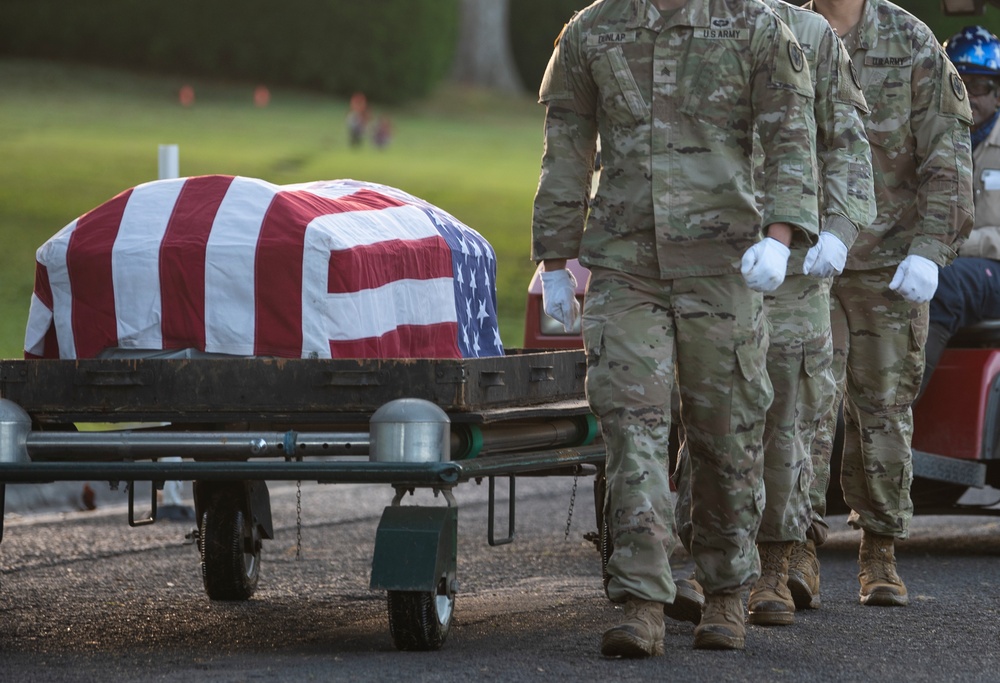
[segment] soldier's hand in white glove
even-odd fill
[[[579,303],[576,297],[576,280],[572,273],[565,268],[541,272],[543,307],[545,313],[562,324],[566,331],[570,332],[578,328],[581,313]]]
[[[741,268],[742,275],[750,288],[757,291],[770,292],[778,288],[784,280],[790,251],[788,247],[775,239],[768,237],[763,239],[748,249],[742,257]]]
[[[938,284],[939,268],[937,264],[922,256],[910,254],[900,263],[888,287],[897,292],[904,298],[913,303],[924,303],[930,301],[936,291]]]
[[[848,253],[848,249],[844,242],[832,233],[821,232],[816,245],[808,250],[803,263],[803,274],[820,278],[826,278],[841,274],[845,266]]]

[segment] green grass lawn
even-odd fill
[[[157,177],[159,144],[178,144],[181,175],[225,174],[255,177],[279,184],[343,178],[379,182],[400,188],[443,208],[487,237],[498,254],[498,304],[502,337],[506,347],[522,346],[525,291],[534,267],[529,257],[531,208],[539,171],[543,109],[530,97],[502,97],[490,93],[444,88],[426,101],[391,110],[373,105],[374,112],[391,116],[395,134],[387,149],[348,148],[345,123],[346,101],[300,91],[272,89],[270,104],[263,108],[253,106],[253,84],[219,83],[140,75],[100,68],[0,59],[0,270],[0,358],[20,358],[34,274],[34,252],[43,242],[69,222],[123,190]],[[178,89],[187,82],[195,89],[195,105],[185,108],[178,103]]]

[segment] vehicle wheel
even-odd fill
[[[255,592],[258,582],[262,541],[256,529],[244,511],[243,496],[231,490],[220,490],[212,496],[201,517],[199,546],[201,551],[201,565],[205,589],[209,599],[235,601],[250,599]]]
[[[387,598],[390,634],[396,649],[406,651],[423,651],[436,650],[441,648],[448,634],[452,621],[455,599],[454,593],[448,589],[449,580],[443,576],[438,590],[434,592],[420,591],[387,591]]]

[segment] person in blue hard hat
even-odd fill
[[[982,26],[967,26],[944,43],[945,50],[966,85],[973,117],[972,135],[975,221],[969,237],[958,249],[958,257],[940,271],[938,287],[930,303],[930,323],[928,340],[925,348],[926,362],[920,393],[924,391],[949,340],[959,329],[986,320],[1000,318],[1000,127],[996,124],[1000,115],[1000,39]]]

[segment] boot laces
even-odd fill
[[[707,598],[703,610],[703,623],[718,623],[722,621],[734,624],[738,624],[742,623],[742,605],[738,594]]]
[[[761,557],[761,574],[760,581],[770,589],[776,590],[787,582],[787,564],[784,547],[776,545],[768,545],[763,547],[763,552],[760,553]]]
[[[794,543],[789,560],[789,566],[794,567],[801,571],[812,571],[813,563],[813,556],[808,550],[808,545],[805,543]]]
[[[896,584],[901,584],[896,569],[894,554],[891,547],[878,543],[867,549],[864,557],[865,563],[864,569],[868,579],[872,582]]]

